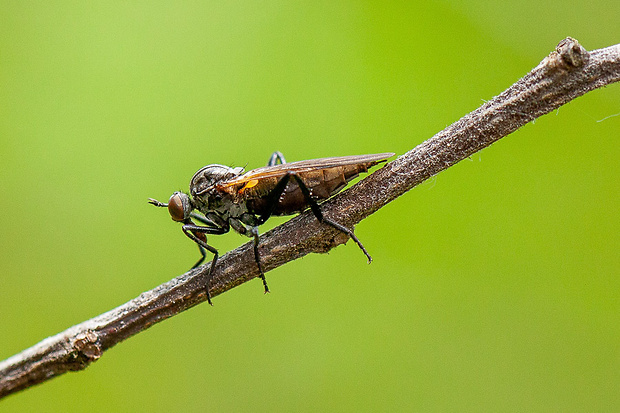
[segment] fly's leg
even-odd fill
[[[187,219],[182,227],[183,232],[196,243],[200,251],[201,257],[194,265],[192,269],[197,267],[205,261],[206,257],[206,250],[214,254],[214,256],[207,276],[206,289],[206,293],[208,304],[213,305],[210,294],[209,289],[216,263],[219,256],[217,249],[207,244],[207,234],[215,234],[217,235],[227,233],[229,230],[228,222],[215,215],[211,216],[203,216],[192,212],[190,216],[200,222],[207,226],[200,226],[193,223],[191,219]],[[158,207],[168,207],[168,203],[163,203],[155,199],[149,198],[149,203]]]
[[[289,173],[297,183],[304,196],[316,218],[321,222],[325,223],[347,234],[358,246],[367,257],[368,263],[372,263],[372,258],[361,242],[356,236],[353,231],[346,227],[324,216],[318,203],[312,198],[309,190],[301,178],[297,174]]]
[[[276,165],[279,160],[280,165],[281,164],[285,164],[287,162],[286,161],[282,153],[278,151],[277,151],[272,154],[268,163],[268,166],[272,166]]]
[[[292,175],[291,173],[288,173],[282,177],[271,192],[267,197],[267,203],[268,207],[266,211],[261,214],[256,221],[256,226],[260,225],[267,221],[273,214],[276,208],[283,193],[284,193]],[[273,159],[279,152],[275,152],[271,159]]]
[[[291,176],[288,174],[281,178],[278,182],[267,198],[268,210],[254,220],[253,225],[249,228],[250,236],[252,236],[254,240],[254,251],[255,261],[258,267],[260,276],[264,286],[265,293],[270,293],[269,289],[267,285],[266,279],[262,265],[260,261],[260,256],[258,248],[259,240],[258,226],[262,224],[273,214],[281,196],[284,192]],[[284,163],[284,159],[281,153],[275,151],[270,161],[270,166],[277,159]],[[242,230],[241,228],[235,230],[247,235],[245,225]]]
[[[206,233],[219,235],[225,233],[229,231],[229,227],[228,222],[220,218],[216,215],[205,216],[192,212],[190,215],[192,219],[194,219],[204,224],[212,230],[207,231],[203,231],[199,232],[200,236],[198,236],[196,232],[192,233],[197,236],[201,239],[206,243]],[[198,267],[206,258],[206,250],[201,244],[197,243],[197,245],[202,256],[191,269]]]
[[[203,262],[206,256],[206,249],[214,255],[207,277],[206,288],[206,292],[207,300],[210,305],[213,305],[210,294],[209,289],[213,274],[214,269],[218,258],[219,257],[218,250],[206,243],[206,234],[222,234],[228,231],[228,228],[223,228],[205,227],[192,224],[186,224],[181,228],[185,234],[197,244],[202,255],[202,258],[191,268],[195,268]]]
[[[196,242],[198,247],[201,255],[201,258],[190,268],[192,269],[197,268],[206,258],[206,253],[205,248],[202,247],[200,243]],[[201,222],[214,227],[217,225],[211,221],[206,219],[206,218],[192,212],[191,216]],[[155,206],[160,207],[168,207],[168,203],[163,203],[155,199],[149,198],[149,203]],[[206,243],[206,237],[203,236]]]
[[[260,257],[258,247],[259,240],[258,227],[255,226],[250,228],[250,231],[253,237],[254,241],[254,247],[253,247],[255,259],[260,273],[260,277],[263,283],[264,287],[264,293],[269,293],[270,292],[268,287],[262,266],[260,261]]]
[[[197,243],[198,248],[201,255],[201,258],[190,268],[193,269],[199,266],[203,263],[206,258],[206,250],[201,245]]]
[[[261,278],[264,288],[265,294],[270,292],[267,284],[262,265],[260,261],[260,257],[258,249],[259,239],[259,234],[257,225],[260,225],[257,222],[258,218],[254,215],[249,214],[250,216],[245,217],[247,224],[239,218],[231,218],[229,222],[233,229],[240,234],[253,238],[253,248],[255,260],[259,271],[259,277]]]

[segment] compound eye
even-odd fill
[[[176,193],[171,196],[168,205],[168,209],[171,216],[174,221],[181,222],[185,221],[185,213],[184,202],[183,198],[180,193]]]

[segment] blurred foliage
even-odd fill
[[[72,325],[102,313],[187,270],[197,257],[197,250],[165,213],[146,204],[147,197],[165,199],[175,190],[186,189],[193,172],[211,162],[252,168],[264,165],[272,151],[281,150],[289,160],[391,151],[404,153],[497,94],[533,68],[566,36],[576,37],[588,50],[619,43],[618,1],[569,4],[557,1],[357,2],[160,2],[0,1],[0,181],[4,210],[0,217],[0,358],[6,358]],[[620,87],[614,85],[579,98],[416,188],[358,225],[356,232],[376,260],[370,266],[351,242],[327,255],[308,256],[267,274],[272,293],[264,297],[259,279],[216,298],[214,308],[203,304],[120,344],[84,372],[66,375],[1,401],[1,411],[374,411],[620,411],[620,289],[618,186]],[[246,241],[237,234],[210,238],[223,253]]]

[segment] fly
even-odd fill
[[[309,207],[318,220],[345,233],[358,245],[370,263],[372,258],[352,230],[323,215],[319,202],[326,200],[341,190],[353,179],[377,164],[387,161],[394,153],[324,158],[287,163],[280,152],[273,152],[267,166],[246,172],[240,167],[234,168],[216,164],[207,165],[195,173],[190,182],[190,193],[174,192],[167,204],[150,198],[148,202],[158,207],[167,207],[173,220],[182,223],[182,231],[199,246],[201,257],[192,268],[199,266],[206,259],[206,250],[214,255],[208,274],[206,290],[208,303],[212,305],[209,288],[219,251],[207,243],[207,235],[228,233],[231,228],[240,234],[254,239],[254,255],[264,287],[265,293],[269,291],[260,259],[258,247],[259,237],[258,227],[274,215],[289,215],[303,211]]]

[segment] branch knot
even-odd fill
[[[98,342],[98,336],[93,330],[87,330],[76,335],[71,342],[71,350],[69,356],[70,370],[81,370],[87,367],[90,363],[99,359],[104,352]]]
[[[544,63],[549,69],[556,70],[568,71],[574,68],[582,67],[588,62],[589,54],[585,48],[583,48],[577,40],[570,37],[567,37],[558,44],[555,51],[545,58]]]

